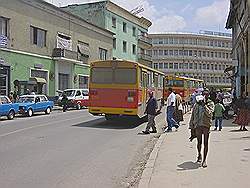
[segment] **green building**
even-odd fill
[[[63,90],[69,88],[84,88],[88,87],[89,65],[90,61],[112,59],[113,37],[113,33],[109,31],[90,23],[83,19],[77,16],[65,11],[60,8],[41,0],[2,0],[0,7],[0,95],[7,95],[11,91],[16,91],[21,94],[25,93],[29,90],[38,93],[42,93],[51,96],[57,95],[57,90]]]
[[[83,18],[83,19],[100,27],[108,30],[114,33],[113,44],[113,59],[120,59],[136,61],[144,64],[150,66],[152,65],[151,55],[146,51],[153,45],[147,35],[148,29],[152,24],[149,20],[143,17],[139,17],[117,5],[108,0],[106,1],[97,2],[93,3],[81,4],[70,5],[66,7],[63,7],[63,9]]]

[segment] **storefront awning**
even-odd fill
[[[28,81],[36,81],[38,83],[45,84],[48,82],[43,78],[36,77],[32,77],[28,79],[30,80]]]

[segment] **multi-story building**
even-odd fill
[[[162,71],[168,74],[175,75],[190,77],[194,78],[203,79],[208,86],[213,87],[228,87],[231,85],[231,81],[224,75],[224,71],[226,67],[232,65],[232,61],[230,53],[231,51],[231,39],[230,34],[218,33],[203,31],[198,34],[192,33],[178,33],[156,34],[150,34],[149,36],[152,40],[153,46],[150,53],[152,53],[153,61],[153,67]]]
[[[87,86],[89,71],[89,62],[101,59],[112,59],[113,37],[113,33],[109,31],[90,23],[79,17],[63,10],[42,0],[1,0],[0,9],[0,56],[1,60],[0,75],[1,80],[0,85],[0,94],[6,94],[11,90],[16,90],[22,93],[28,89],[40,93],[44,93],[51,96],[55,95],[57,90],[62,90],[68,88],[83,88]]]
[[[108,0],[104,1],[91,3],[71,5],[63,8],[72,13],[81,17],[91,23],[108,30],[114,33],[113,44],[113,59],[120,59],[137,61],[146,65],[151,65],[152,61],[151,56],[147,53],[147,49],[151,48],[152,44],[147,35],[148,29],[152,23],[147,19],[143,17],[139,17],[135,15],[121,7],[115,4]]]
[[[249,54],[250,44],[249,39],[250,41],[250,1],[246,0],[231,0],[231,5],[229,15],[227,20],[226,27],[228,29],[232,29],[233,37],[233,46],[232,51],[235,69],[234,72],[235,77],[235,81],[236,93],[238,97],[240,96],[242,92],[246,92],[247,95],[250,96],[250,58]]]

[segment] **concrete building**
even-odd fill
[[[4,77],[4,81],[1,81],[1,87],[6,88],[2,93],[7,93],[11,90],[17,90],[22,93],[27,89],[34,90],[39,93],[44,93],[51,96],[56,95],[56,91],[68,88],[82,88],[87,86],[89,71],[89,62],[101,59],[112,59],[113,33],[100,27],[87,22],[81,18],[67,12],[53,5],[41,0],[1,0],[0,11],[0,56],[6,67],[10,68],[9,75],[1,73],[1,78]]]
[[[231,87],[231,81],[224,74],[224,70],[228,67],[232,65],[232,60],[230,55],[231,49],[231,38],[229,34],[210,32],[206,31],[202,31],[198,34],[192,33],[178,33],[156,34],[150,34],[149,36],[152,40],[153,46],[151,51],[153,59],[153,67],[162,71],[168,74],[175,75],[190,77],[196,78],[203,79],[208,86],[213,87]]]
[[[147,53],[147,49],[151,48],[152,44],[148,37],[148,29],[152,23],[147,19],[143,17],[139,17],[117,5],[108,0],[93,3],[81,4],[69,5],[63,9],[81,17],[91,23],[108,30],[114,33],[113,44],[113,59],[122,59],[126,60],[137,61],[146,65],[151,65],[152,61],[151,56]]]
[[[249,97],[250,95],[250,59],[249,53],[250,45],[249,41],[250,37],[250,1],[246,0],[231,0],[230,10],[227,21],[226,26],[227,29],[232,29],[233,37],[233,47],[232,51],[235,69],[234,71],[235,81],[235,85],[238,98],[240,96],[242,92],[246,92]]]

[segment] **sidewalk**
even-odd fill
[[[188,124],[190,116],[190,112],[185,116],[185,120],[177,132],[168,133],[162,134],[159,140],[150,156],[142,176],[138,188],[164,188],[166,187],[177,188],[181,187],[190,188],[243,188],[250,187],[250,130],[246,132],[234,131],[240,128],[230,122],[233,120],[227,120],[223,121],[224,127],[221,132],[217,131],[211,131],[210,136],[209,151],[207,160],[208,168],[203,168],[195,163],[197,155],[196,146],[196,139],[192,143],[188,141],[189,135]]]

